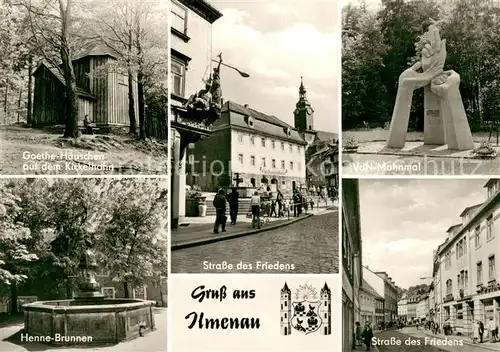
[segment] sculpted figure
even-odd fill
[[[424,144],[433,144],[437,145],[448,144],[448,149],[468,150],[474,147],[470,130],[459,90],[459,76],[453,71],[442,72],[446,59],[446,39],[441,40],[437,26],[432,23],[422,37],[420,42],[421,60],[400,74],[397,94],[391,121],[389,137],[386,146],[390,148],[403,148],[405,143],[414,89],[424,88],[424,108],[425,112],[424,123]]]

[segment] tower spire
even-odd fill
[[[299,89],[299,95],[302,97],[304,97],[306,93],[306,90],[303,83],[303,76],[301,76],[301,83]]]

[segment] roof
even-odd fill
[[[315,131],[316,133],[316,138],[321,141],[329,141],[338,140],[338,135],[339,134],[325,131]]]
[[[245,106],[229,101],[227,101],[222,108],[222,112],[234,112],[237,114],[230,114],[229,119],[229,125],[232,127],[238,127],[246,129],[250,128],[245,121],[245,116],[250,116],[255,119],[255,123],[252,128],[264,135],[267,135],[279,139],[292,141],[299,144],[305,145],[307,144],[296,129],[286,123],[275,116],[266,114]],[[290,136],[286,136],[285,129],[290,129]]]
[[[206,1],[204,0],[178,0],[179,2],[188,7],[193,11],[206,20],[210,23],[214,22],[221,17],[222,17],[222,13]]]
[[[362,279],[362,281],[361,288],[372,295],[376,298],[383,299],[368,282],[364,279]]]
[[[446,231],[446,233],[448,233],[457,228],[458,227],[462,226],[462,224],[457,224],[450,226]]]
[[[121,55],[114,50],[110,48],[110,47],[103,43],[99,43],[88,47],[84,49],[78,54],[74,56],[73,61],[76,61],[89,56],[109,56],[115,58],[117,58]]]
[[[476,205],[465,208],[460,215],[460,217],[462,217],[471,212],[475,210],[484,204],[482,203],[478,204],[476,204]]]
[[[489,179],[483,187],[487,188],[488,187],[492,186],[492,184],[493,184],[499,180],[500,179],[493,178],[491,179]]]
[[[52,66],[46,62],[42,61],[34,72],[34,74],[42,67],[44,67],[56,77],[64,86],[66,85],[64,77],[61,74],[58,68]],[[96,99],[96,97],[82,88],[77,86],[76,91],[77,95],[88,98],[92,99]]]

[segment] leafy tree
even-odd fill
[[[21,200],[17,194],[14,185],[4,185],[0,189],[0,283],[8,285],[11,290],[11,300],[12,304],[11,308],[13,313],[17,312],[17,285],[27,279],[26,267],[29,262],[38,260],[38,256],[33,251],[33,245],[29,246],[29,242],[32,237],[29,228],[19,220],[22,209],[19,205]]]
[[[110,271],[113,281],[123,283],[125,296],[130,297],[129,286],[136,287],[142,284],[147,277],[159,277],[167,274],[168,251],[166,231],[167,205],[166,190],[155,183],[137,179],[130,179],[115,185],[113,194],[108,192],[107,213],[106,219],[102,222],[98,232],[100,235],[98,240],[100,252],[107,267]]]

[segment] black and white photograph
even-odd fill
[[[362,175],[497,175],[500,170],[500,141],[499,123],[500,99],[498,83],[500,51],[500,5],[499,1],[477,0],[440,1],[433,0],[415,1],[347,0],[343,2],[342,17],[342,121],[343,173],[355,177]]]
[[[171,243],[172,273],[338,273],[338,115],[340,100],[340,10],[338,1],[202,1],[197,2],[172,0],[171,53],[172,92],[171,113],[172,167]]]
[[[168,252],[168,179],[144,178],[1,178],[0,183],[0,351],[73,351],[85,348],[101,352],[167,351]]]
[[[168,2],[161,0],[23,0],[17,1],[1,0],[0,5],[0,41],[2,48],[0,56],[0,175],[88,175],[125,174],[166,175],[168,166],[168,27],[169,9]]]
[[[342,238],[343,284],[343,351],[369,350],[383,351],[461,351],[474,352],[499,350],[498,327],[500,323],[500,279],[496,270],[499,246],[500,179],[342,179],[342,192],[343,234]]]

